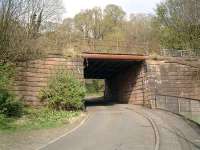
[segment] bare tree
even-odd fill
[[[0,32],[2,33],[0,36],[0,52],[1,60],[6,61],[22,61],[30,59],[35,55],[32,54],[38,55],[39,50],[36,46],[37,40],[40,35],[40,31],[41,25],[46,23],[47,21],[59,19],[64,11],[61,0],[0,0]]]

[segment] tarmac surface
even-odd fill
[[[136,106],[125,104],[97,103],[99,102],[92,103],[92,102],[87,105],[88,118],[82,126],[67,135],[60,138],[50,144],[45,146],[42,150],[196,150],[200,149],[200,132],[199,127],[185,120],[181,117],[168,112],[166,112],[159,110],[151,110],[140,106]]]

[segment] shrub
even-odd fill
[[[6,115],[8,117],[20,117],[23,113],[23,104],[19,101],[15,99],[15,96],[6,90],[0,89],[0,113]]]
[[[0,63],[0,89],[8,89],[12,81],[12,79],[14,75],[14,71],[15,69],[9,64],[4,63]]]
[[[12,79],[14,75],[14,71],[15,69],[9,64],[2,63],[1,65],[0,63],[0,113],[6,115],[8,117],[20,117],[22,115],[23,111],[23,105],[20,101],[16,100],[15,95],[10,92],[9,91],[10,86],[12,82]]]
[[[86,91],[85,93],[85,88],[83,84],[78,80],[75,78],[73,74],[63,70],[59,70],[50,80],[46,89],[41,91],[41,98],[42,100],[46,99],[47,101],[48,106],[51,108],[59,110],[78,110],[83,108],[84,106],[84,99],[83,101]]]

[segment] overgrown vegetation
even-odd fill
[[[140,47],[151,52],[159,52],[161,44],[161,48],[176,49],[199,49],[199,37],[200,33],[199,22],[199,8],[200,6],[199,1],[195,0],[190,2],[187,0],[164,0],[158,5],[154,15],[152,14],[131,14],[128,16],[122,7],[112,4],[107,5],[104,9],[97,7],[90,9],[83,10],[77,14],[76,14],[74,18],[65,18],[62,23],[58,21],[61,17],[64,11],[62,4],[62,0],[34,0],[30,1],[18,0],[0,0],[0,32],[2,33],[0,36],[0,59],[4,61],[23,61],[39,57],[45,50],[49,51],[56,50],[60,52],[63,50],[70,52],[77,50],[87,49],[89,46],[94,47],[98,50],[112,51],[113,52],[118,50],[122,52],[133,52],[137,49],[142,50]],[[93,41],[97,41],[95,45]],[[111,50],[111,46],[115,46]],[[136,49],[132,49],[135,45]],[[105,46],[98,46],[103,44]]]
[[[72,74],[74,73],[70,73],[62,69],[56,72],[49,81],[47,88],[41,91],[41,95],[40,96],[42,99],[47,101],[47,104],[50,108],[58,110],[79,110],[84,108],[84,100],[83,100],[85,96],[85,88],[83,84]]]
[[[141,50],[148,49],[152,51],[155,51],[159,49],[159,42],[157,37],[153,26],[151,26],[153,16],[145,14],[131,14],[130,17],[126,15],[126,13],[119,5],[109,4],[103,9],[99,7],[95,7],[91,9],[82,10],[80,13],[76,14],[74,18],[67,18],[63,20],[63,23],[59,24],[54,24],[52,28],[49,28],[48,32],[46,32],[44,38],[47,39],[48,43],[46,46],[46,48],[50,49],[59,47],[61,49],[70,51],[71,49],[79,51],[95,47],[95,50],[99,51],[110,52],[115,52],[119,50],[123,53],[127,52],[132,53],[137,49]]]
[[[82,109],[84,105],[83,99],[85,95],[85,90],[83,84],[76,79],[72,74],[67,72],[63,70],[59,70],[50,80],[47,88],[41,92],[42,96],[47,100],[48,108],[43,107],[38,109],[34,109],[25,107],[20,101],[16,99],[14,95],[8,91],[9,86],[4,85],[10,83],[12,77],[9,72],[3,74],[0,78],[1,84],[4,89],[0,89],[0,132],[4,132],[23,131],[37,129],[56,127],[68,122],[72,118],[77,116],[81,113],[78,110]],[[4,65],[1,69],[1,71],[7,69]]]
[[[7,117],[21,117],[23,113],[23,107],[24,109],[23,103],[16,99],[14,95],[15,94],[13,94],[9,92],[7,91],[9,90],[0,89],[0,113],[5,115]]]
[[[194,0],[190,1],[186,0],[165,0],[157,6],[155,21],[155,28],[157,27],[162,47],[172,49],[199,49],[200,47],[200,23],[199,25],[200,17],[200,1],[198,0]]]
[[[20,118],[9,118],[1,114],[0,117],[0,133],[3,132],[23,131],[40,129],[57,127],[66,124],[64,123],[69,123],[70,119],[71,119],[78,116],[81,113],[77,111],[55,111],[50,109],[44,108],[40,109],[36,109],[26,108],[24,115]]]
[[[103,96],[104,94],[104,89],[105,87],[104,80],[86,80],[85,86],[86,84],[86,90],[87,96]]]
[[[0,58],[0,62],[14,62],[25,61],[36,58],[40,57],[43,52],[40,42],[42,27],[49,21],[57,19],[63,12],[62,1],[58,0],[33,0],[29,1],[21,0],[0,0]]]
[[[15,94],[9,91],[10,87],[11,89],[12,79],[14,75],[14,69],[12,65],[4,64],[0,64],[0,114],[2,114],[6,116],[7,117],[20,117],[22,115],[23,111],[23,104],[18,100],[16,99]]]
[[[128,16],[124,10],[119,6],[111,4],[106,6],[105,9],[99,7],[95,7],[91,9],[82,10],[80,13],[76,14],[74,18],[65,18],[62,24],[54,24],[53,28],[49,28],[49,32],[46,33],[44,37],[49,40],[47,47],[58,47],[62,49],[67,49],[71,50],[75,46],[78,50],[85,49],[83,50],[95,47],[96,50],[105,52],[110,51],[114,52],[118,50],[123,53],[127,52],[131,53],[138,49],[142,52],[144,49],[151,53],[159,53],[160,48],[167,49],[200,49],[200,27],[199,23],[200,17],[200,1],[196,0],[191,1],[185,0],[165,0],[158,4],[154,14],[131,14]]]
[[[4,63],[0,63],[0,89],[9,89],[11,85],[15,72],[13,71],[15,70],[14,66],[10,65],[12,64]]]
[[[191,1],[185,0],[165,0],[158,5],[156,11],[156,15],[142,14],[131,14],[129,17],[124,10],[119,6],[111,4],[107,5],[104,9],[97,7],[90,9],[83,10],[77,14],[72,18],[65,18],[63,22],[59,21],[62,17],[63,12],[62,0],[0,0],[0,129],[9,128],[7,129],[28,128],[37,128],[49,126],[66,118],[71,118],[68,116],[78,113],[74,112],[66,112],[63,110],[79,110],[83,108],[84,104],[83,98],[86,94],[97,93],[104,87],[101,82],[95,81],[91,84],[86,84],[87,92],[81,82],[75,79],[74,75],[65,71],[59,71],[51,79],[48,84],[48,87],[41,92],[41,97],[47,104],[50,109],[46,110],[42,110],[25,113],[23,104],[15,96],[11,91],[11,87],[15,73],[15,66],[17,63],[39,58],[44,55],[47,50],[51,52],[54,50],[61,52],[67,49],[66,55],[77,54],[76,49],[79,53],[82,49],[87,49],[93,47],[97,50],[104,50],[107,52],[113,52],[117,51],[123,53],[134,53],[136,48],[139,52],[144,49],[154,53],[159,53],[160,48],[175,49],[195,49],[199,50],[200,46],[200,1],[196,0]],[[25,123],[18,125],[19,120]],[[137,45],[144,47],[140,49]],[[135,45],[135,49],[131,49]]]
[[[58,15],[62,14],[63,9],[61,5],[61,1],[49,0],[48,1],[44,0],[34,0],[30,1],[18,0],[0,0],[0,61],[0,114],[2,114],[6,117],[20,117],[23,113],[23,105],[21,101],[16,98],[13,92],[11,92],[11,86],[13,83],[13,79],[15,75],[15,66],[18,62],[32,60],[40,57],[43,53],[40,42],[39,38],[42,36],[41,32],[41,28],[45,23],[47,21],[57,18]]]
[[[54,20],[59,19],[63,12],[62,1],[60,0],[33,0],[29,1],[19,0],[0,0],[0,62],[0,112],[8,117],[18,117],[22,115],[23,111],[23,105],[20,101],[16,99],[15,95],[11,92],[11,86],[13,83],[14,74],[15,70],[14,66],[19,62],[26,61],[39,58],[44,53],[41,42],[42,33],[45,29],[46,22]]]

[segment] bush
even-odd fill
[[[23,113],[23,105],[20,101],[16,100],[15,99],[14,95],[10,93],[6,90],[0,89],[0,113],[6,115],[8,117],[20,117]]]
[[[0,63],[0,89],[8,89],[12,81],[12,79],[14,75],[14,69],[15,71],[14,67],[9,64],[4,63]]]
[[[10,91],[9,93],[10,86],[11,86],[14,75],[14,70],[15,70],[13,66],[9,64],[3,63],[1,64],[0,65],[0,113],[6,115],[8,117],[20,117],[22,115],[23,111],[23,105],[20,101],[16,100],[15,96]]]
[[[83,108],[84,106],[84,102],[85,92],[86,94],[85,88],[81,82],[75,78],[73,74],[65,71],[63,70],[59,70],[50,80],[46,89],[41,91],[41,98],[42,100],[46,99],[49,107],[58,110],[78,110]]]

